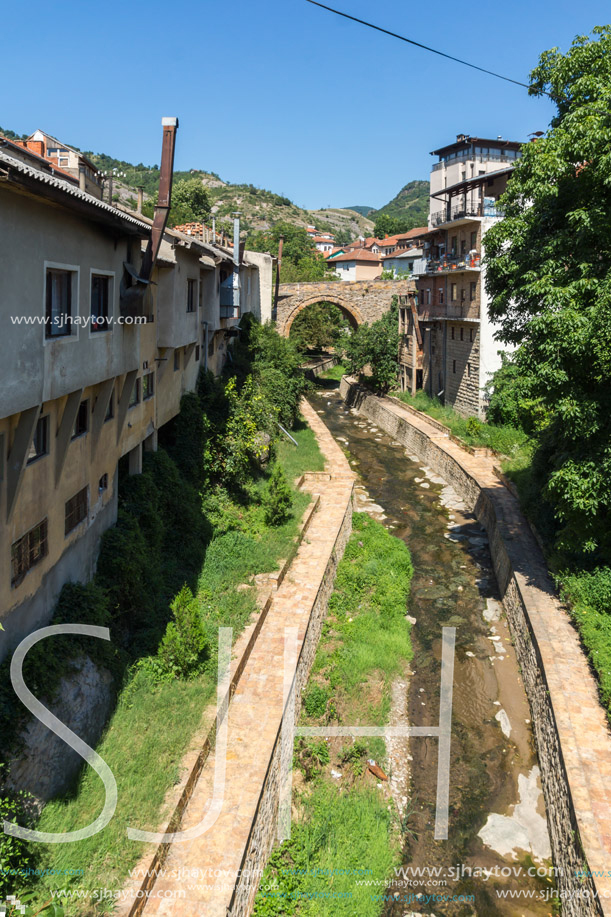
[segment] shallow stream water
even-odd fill
[[[388,888],[378,890],[388,896],[384,917],[413,917],[418,914],[535,917],[552,913],[549,882],[535,873],[550,873],[550,851],[537,760],[533,745],[528,704],[492,568],[486,533],[453,491],[423,463],[354,410],[347,409],[335,388],[315,394],[309,399],[348,456],[360,479],[356,497],[388,527],[409,546],[415,569],[408,612],[412,620],[413,659],[406,677],[399,682],[399,702],[411,726],[438,725],[442,626],[456,627],[452,720],[449,825],[447,840],[434,840],[435,805],[437,786],[437,738],[411,737],[405,761],[409,788],[404,814],[404,875]]]

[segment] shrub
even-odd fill
[[[277,526],[281,525],[288,521],[292,514],[292,494],[281,466],[277,464],[272,473],[267,492],[265,496],[265,521],[267,525]]]
[[[166,674],[186,678],[200,672],[208,647],[208,643],[198,605],[190,589],[185,585],[174,600],[171,606],[174,620],[169,623],[159,649],[158,657]]]
[[[318,684],[314,684],[304,692],[303,701],[303,706],[306,713],[309,717],[314,717],[319,718],[325,715],[329,694],[328,690]]]
[[[33,860],[32,848],[26,841],[3,832],[0,836],[0,898],[4,898],[9,893],[14,892],[16,887],[24,885]],[[3,788],[0,792],[0,822],[5,820],[29,828],[32,824],[32,819],[28,812],[28,795],[23,792],[11,793]],[[2,783],[4,766],[0,763],[0,784]],[[10,874],[11,870],[24,871],[17,874],[18,878]]]
[[[481,431],[481,424],[476,417],[469,417],[467,421],[466,430],[467,435],[471,437],[476,437],[480,435]]]

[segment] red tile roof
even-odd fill
[[[380,255],[364,249],[353,249],[337,256],[333,260],[334,262],[341,261],[371,262],[380,263],[381,259]]]

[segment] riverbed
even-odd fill
[[[449,486],[401,446],[343,402],[337,389],[329,388],[310,397],[311,402],[346,453],[359,479],[355,498],[409,546],[415,569],[408,612],[412,627],[414,655],[409,671],[392,692],[396,722],[408,721],[411,726],[437,726],[439,719],[442,627],[456,628],[453,687],[448,840],[434,840],[438,738],[410,737],[403,770],[408,776],[407,803],[401,811],[404,832],[403,874],[385,890],[389,898],[384,917],[411,917],[418,914],[538,917],[552,913],[551,853],[528,704],[493,570],[485,531]]]

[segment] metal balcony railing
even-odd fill
[[[444,223],[450,222],[455,220],[481,217],[502,218],[504,215],[504,211],[495,205],[487,203],[478,202],[474,204],[468,202],[446,207],[432,213],[430,218],[432,226],[436,227]]]
[[[456,271],[473,270],[480,270],[480,252],[472,251],[467,254],[456,256],[448,256],[441,259],[420,259],[414,263],[413,274],[420,276],[441,273],[448,273]]]
[[[463,162],[468,160],[484,162],[491,161],[496,161],[508,164],[513,164],[516,158],[520,158],[520,154],[514,158],[499,154],[475,154],[470,149],[462,154],[449,160],[437,162],[433,166],[431,171],[439,171],[444,165],[449,167],[456,162]]]

